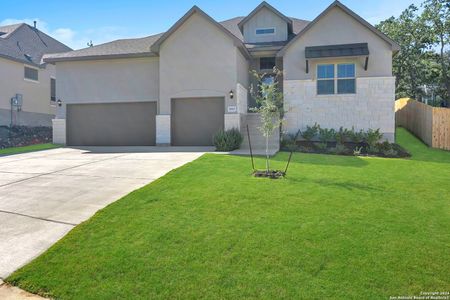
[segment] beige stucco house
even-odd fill
[[[165,33],[138,39],[125,39],[71,52],[44,56],[44,60],[55,65],[58,78],[56,92],[61,103],[54,121],[54,142],[78,145],[211,145],[211,135],[223,128],[243,128],[247,124],[254,127],[258,117],[248,111],[254,104],[249,94],[250,77],[249,70],[270,71],[276,64],[284,73],[281,84],[286,112],[285,131],[295,132],[315,123],[331,128],[343,127],[360,129],[379,128],[390,142],[394,139],[394,79],[392,75],[392,56],[398,49],[398,45],[336,0],[311,22],[286,16],[264,1],[245,17],[238,17],[218,23],[196,6],[191,9]]]
[[[22,23],[0,27],[0,126],[18,125],[31,126],[52,126],[52,120],[55,116],[56,106],[55,82],[56,78],[54,65],[43,62],[42,58],[44,54],[70,51],[71,49],[40,31],[36,27]]]

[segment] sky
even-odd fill
[[[1,4],[0,17],[0,26],[23,22],[32,25],[35,19],[39,29],[75,49],[85,48],[90,40],[95,45],[122,38],[142,37],[166,31],[195,4],[216,20],[220,21],[249,14],[261,1],[257,0],[228,0],[224,1],[206,0],[167,0],[163,1],[127,0],[76,0],[72,1],[50,0],[24,0],[16,1],[0,0]],[[419,5],[423,0],[342,0],[341,2],[372,24],[376,24],[392,16],[397,16],[411,4]],[[287,16],[308,20],[312,20],[330,4],[333,0],[269,0],[268,2]]]

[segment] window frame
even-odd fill
[[[50,102],[53,104],[57,103],[56,102],[56,78],[52,76],[50,78]],[[52,99],[52,81],[54,81],[54,99]]]
[[[356,82],[357,74],[356,67],[356,63],[350,62],[341,62],[337,63],[317,63],[316,66],[316,95],[319,96],[331,96],[336,95],[334,96],[343,95],[356,95],[357,89]],[[338,86],[339,79],[340,80],[354,80],[354,85],[355,87],[354,92],[350,93],[339,93]],[[321,94],[319,93],[318,82],[321,81],[325,81],[328,80],[333,80],[333,83],[334,89],[333,93],[327,94]],[[318,73],[319,66],[325,66],[328,65],[333,65],[334,67],[334,71],[333,78],[319,78]],[[354,67],[354,77],[338,77],[338,71],[339,65],[353,65]]]
[[[276,33],[276,28],[274,27],[259,27],[261,28],[256,28],[255,31],[255,35],[258,36],[262,36],[275,35]],[[273,32],[269,33],[258,33],[259,30],[273,30]]]
[[[269,70],[272,71],[274,66],[276,66],[276,57],[259,57],[259,70],[262,71],[267,70],[265,71]],[[273,59],[273,63],[274,63],[272,68],[262,68],[261,65],[261,60],[263,59]]]
[[[27,65],[24,65],[24,80],[27,81],[37,83],[39,82],[39,69],[34,67],[31,67]],[[37,75],[37,79],[27,78],[26,75],[26,70],[27,68],[33,70],[35,70]]]

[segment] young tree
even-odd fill
[[[265,138],[266,167],[266,171],[270,172],[269,137],[280,127],[282,123],[284,113],[283,108],[283,95],[278,86],[278,80],[283,73],[274,66],[273,73],[267,73],[259,74],[256,70],[250,71],[256,81],[256,89],[252,84],[250,90],[253,97],[256,101],[257,107],[250,109],[253,111],[259,113],[261,122],[259,129]]]

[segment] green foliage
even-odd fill
[[[296,141],[297,143],[297,135],[295,134],[290,133],[282,135],[280,143],[281,143],[281,148],[289,151],[293,151],[297,150],[298,147]]]
[[[335,138],[336,131],[334,129],[322,128],[319,125],[319,141],[320,139],[321,143],[325,143],[333,141]]]
[[[376,27],[397,42],[400,46],[400,51],[393,59],[393,73],[396,77],[396,98],[411,97],[419,100],[424,96],[436,95],[438,98],[445,99],[448,103],[450,94],[450,81],[449,76],[450,56],[448,50],[448,46],[450,43],[450,6],[447,0],[426,0],[422,5],[422,13],[415,5],[411,5],[400,14],[399,18],[392,17],[380,23]]]
[[[310,126],[308,125],[305,131],[302,132],[302,136],[306,141],[310,141],[318,134],[320,127],[316,122],[313,126]]]
[[[347,129],[342,128],[344,127],[340,127],[340,128],[337,132],[336,130],[335,137],[336,141],[338,144],[342,144],[346,142],[351,135],[350,131]]]
[[[352,128],[349,132],[349,137],[352,142],[358,144],[363,142],[364,140],[365,134],[363,130],[357,131],[356,131],[353,126]]]
[[[371,149],[376,149],[376,146],[383,136],[381,132],[380,134],[380,129],[372,130],[374,129],[369,129],[365,134],[365,141],[368,145],[370,150]]]
[[[275,130],[281,126],[284,114],[283,105],[283,94],[280,90],[278,84],[278,79],[282,76],[282,72],[275,67],[274,66],[273,73],[269,74],[265,73],[261,74],[254,70],[250,71],[257,82],[256,90],[252,85],[250,91],[257,103],[257,107],[252,109],[252,111],[259,113],[261,122],[259,129],[266,140],[266,170],[269,171],[270,167],[269,142],[269,137],[273,134]],[[274,81],[269,83],[263,80],[267,76],[274,76]]]
[[[240,132],[237,128],[233,128],[225,131],[223,129],[216,133],[213,137],[213,143],[216,148],[216,151],[232,151],[240,148],[241,145],[243,140],[242,134]]]

